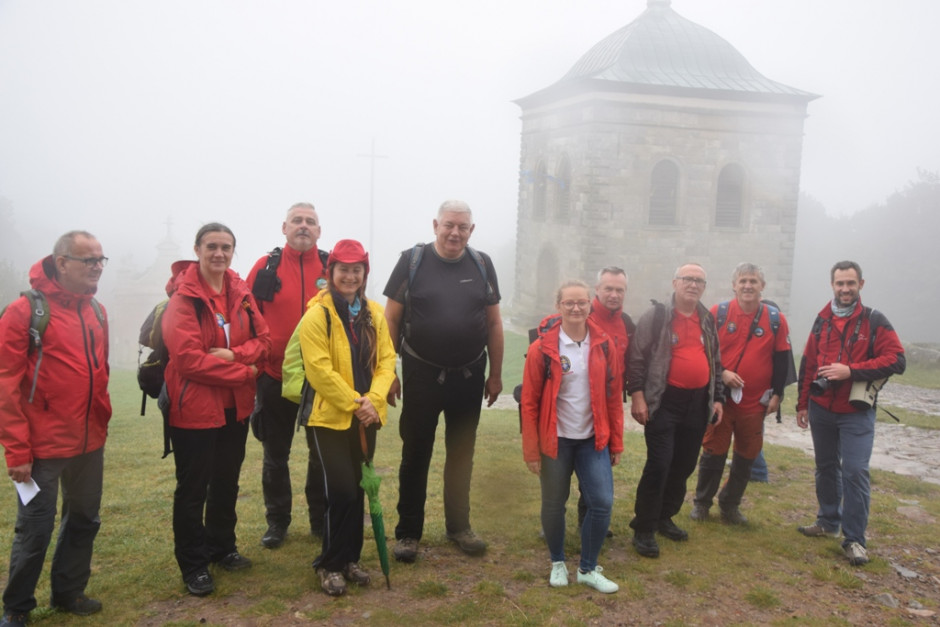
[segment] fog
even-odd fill
[[[644,12],[647,0],[379,1],[99,0],[0,0],[0,199],[21,239],[0,252],[24,266],[50,251],[55,236],[77,227],[95,232],[112,260],[101,283],[106,291],[119,263],[148,267],[168,226],[187,257],[198,225],[215,219],[230,225],[239,240],[234,268],[244,274],[263,252],[283,242],[279,227],[289,204],[303,200],[316,204],[323,224],[322,249],[347,236],[363,240],[373,258],[373,289],[382,287],[399,250],[431,238],[431,220],[440,201],[454,197],[470,202],[477,226],[470,243],[495,255],[505,297],[510,297],[520,150],[519,109],[512,101],[554,83],[596,42]],[[881,201],[915,177],[917,168],[940,172],[940,125],[937,120],[937,82],[931,67],[940,54],[940,4],[934,0],[903,0],[894,4],[864,0],[673,0],[672,9],[726,38],[766,77],[822,96],[808,105],[801,187],[831,214],[843,216]],[[369,210],[374,211],[374,241],[370,241]],[[824,292],[827,268],[818,275]]]

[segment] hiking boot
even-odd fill
[[[415,562],[418,552],[419,540],[412,538],[403,538],[398,540],[393,550],[393,554],[396,560],[405,563],[411,563]]]
[[[369,574],[360,567],[359,563],[355,562],[350,562],[343,568],[342,575],[348,581],[355,583],[360,586],[366,586],[370,584],[371,578]]]
[[[808,537],[824,537],[837,538],[841,536],[838,530],[830,532],[825,529],[817,523],[806,526],[798,526],[797,531]]]
[[[690,519],[697,522],[702,522],[708,519],[709,515],[709,507],[702,505],[698,504],[694,504],[692,509],[690,513]]]
[[[266,548],[272,549],[280,547],[284,542],[286,537],[287,529],[279,525],[272,524],[268,528],[261,540],[262,545]]]
[[[727,510],[723,509],[721,511],[721,521],[726,524],[744,526],[748,525],[748,519],[743,515],[738,507],[734,507]]]
[[[843,546],[845,554],[848,559],[850,564],[854,566],[860,566],[866,564],[870,561],[868,555],[866,548],[856,542],[851,542],[844,547]]]
[[[675,525],[675,523],[670,519],[659,520],[657,527],[659,533],[672,540],[678,542],[688,540],[688,533]]]
[[[447,533],[447,538],[456,543],[461,550],[468,555],[475,556],[483,554],[487,548],[487,544],[470,529],[468,529],[455,533]]]
[[[217,561],[217,564],[226,571],[233,572],[247,569],[252,566],[251,560],[243,556],[238,551],[234,551]]]
[[[583,572],[578,568],[577,579],[578,583],[586,585],[602,593],[607,594],[613,593],[619,590],[619,586],[602,575],[603,568],[597,565],[593,571]]]
[[[345,581],[341,572],[333,571],[328,571],[322,568],[318,568],[316,573],[320,576],[321,588],[330,596],[341,596],[345,594],[347,590]]]
[[[645,557],[655,558],[659,558],[659,548],[653,532],[635,532],[632,542],[638,554]]]
[[[0,627],[25,627],[27,624],[27,618],[28,614],[5,614],[0,621]]]
[[[552,568],[549,582],[551,587],[562,587],[567,586],[569,582],[568,577],[568,571],[564,561],[552,561]]]
[[[208,570],[202,569],[184,581],[189,593],[194,596],[200,597],[208,595],[214,591],[214,581]]]
[[[74,614],[78,616],[89,616],[102,610],[102,603],[97,600],[89,598],[83,594],[79,594],[69,602],[54,601],[52,604],[54,608]]]

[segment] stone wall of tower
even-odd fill
[[[766,297],[776,300],[786,311],[790,293],[805,102],[794,104],[698,98],[604,93],[583,95],[523,111],[514,321],[526,326],[551,309],[547,284],[567,278],[580,278],[592,283],[598,269],[608,264],[623,266],[631,278],[626,308],[635,314],[646,308],[650,298],[667,298],[674,269],[685,260],[703,264],[711,281],[704,298],[707,304],[730,297],[730,272],[739,261],[752,261],[763,266],[767,280]],[[679,172],[676,224],[658,227],[647,223],[653,166],[665,158],[675,163]],[[735,228],[714,226],[718,175],[727,164],[741,165],[745,174],[741,225]],[[553,191],[561,182],[549,178],[545,216],[536,216],[537,170],[540,160],[551,177],[563,156],[570,162],[569,212],[560,216],[552,203]],[[557,270],[552,278],[546,270],[554,259]]]

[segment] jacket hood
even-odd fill
[[[70,302],[74,300],[91,300],[97,289],[81,294],[69,291],[60,284],[55,276],[54,256],[50,255],[33,264],[29,272],[29,280],[31,288],[41,291],[47,298],[56,300],[60,302]]]
[[[171,277],[166,284],[166,292],[168,296],[178,292],[182,295],[205,300],[208,296],[199,277],[199,262],[194,260],[181,260],[174,262],[171,266]],[[225,285],[230,294],[242,299],[249,293],[247,286],[243,281],[239,281],[237,273],[231,269],[227,269],[224,278]]]

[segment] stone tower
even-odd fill
[[[710,279],[704,302],[711,303],[730,296],[730,273],[739,261],[752,261],[763,266],[768,284],[765,294],[786,309],[789,303],[804,122],[808,103],[818,96],[772,81],[757,72],[735,48],[713,32],[678,15],[667,0],[648,0],[647,9],[635,20],[596,44],[556,83],[516,101],[522,110],[521,159],[518,209],[514,322],[527,326],[554,309],[554,291],[564,278],[581,278],[593,285],[597,270],[608,265],[623,266],[630,278],[626,308],[637,315],[646,309],[650,298],[667,298],[674,269],[686,260],[703,264]]]

